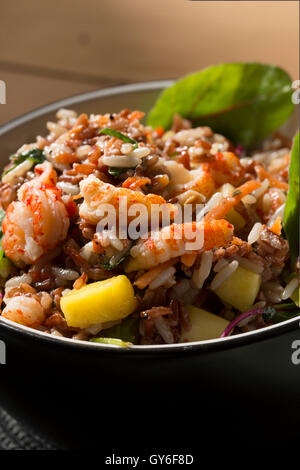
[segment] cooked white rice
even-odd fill
[[[216,192],[209,200],[201,210],[197,214],[196,220],[199,221],[204,217],[204,215],[216,207],[220,202],[223,198],[223,196],[221,192]]]
[[[213,269],[215,271],[213,272],[218,272],[226,266],[228,265],[228,261],[224,258],[220,258],[222,259],[218,260]]]
[[[2,177],[2,182],[5,183],[11,184],[16,179],[26,174],[26,172],[30,170],[33,164],[29,159],[27,159],[6,174]]]
[[[149,288],[150,290],[154,290],[161,286],[162,286],[168,281],[171,279],[171,285],[174,280],[174,276],[176,272],[176,268],[172,266],[168,268],[167,268],[162,272],[150,283]]]
[[[22,283],[25,283],[30,285],[32,282],[32,278],[30,274],[23,274],[23,275],[10,278],[5,284],[5,290],[17,287]]]
[[[257,222],[258,223],[255,223],[250,232],[248,236],[248,243],[251,244],[255,243],[259,238],[264,228],[264,227],[261,223]]]
[[[60,182],[58,182],[56,186],[64,192],[64,193],[72,195],[76,195],[79,194],[80,190],[78,185],[75,185],[71,183],[62,181]]]
[[[262,273],[264,268],[263,265],[256,263],[255,262],[248,259],[248,258],[237,256],[239,255],[235,255],[232,257],[238,261],[240,266],[245,268],[246,269],[255,273],[260,274]]]
[[[273,225],[277,218],[280,217],[281,217],[282,220],[284,215],[285,204],[282,204],[275,212],[270,219],[267,224],[268,227]]]
[[[239,264],[237,260],[234,260],[231,262],[217,273],[212,282],[210,286],[211,289],[214,290],[221,286],[224,281],[238,268]]]
[[[282,293],[281,298],[283,300],[285,300],[291,297],[293,293],[297,288],[299,284],[299,282],[297,278],[294,278],[286,285]]]
[[[200,266],[198,269],[194,269],[192,279],[194,286],[198,288],[202,288],[205,281],[209,275],[211,270],[213,258],[213,252],[211,251],[206,251],[202,254],[200,262]]]

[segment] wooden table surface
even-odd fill
[[[6,81],[6,104],[0,104],[0,124],[25,112],[52,101],[81,92],[121,83],[177,77],[215,63],[230,61],[259,61],[281,65],[296,79],[298,78],[299,62],[298,36],[299,32],[298,13],[299,8],[297,1],[220,1],[156,0],[86,0],[82,3],[71,0],[25,0],[0,0],[0,80]]]

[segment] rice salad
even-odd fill
[[[60,109],[57,113],[57,122],[47,122],[48,135],[38,136],[34,143],[23,145],[11,158],[3,173],[0,194],[2,226],[2,244],[0,265],[1,285],[1,318],[57,336],[123,346],[165,344],[204,340],[260,329],[299,313],[299,258],[292,260],[288,241],[283,229],[284,212],[289,186],[289,169],[292,142],[277,132],[267,139],[259,149],[249,151],[207,126],[192,127],[191,121],[175,113],[169,130],[160,126],[153,128],[142,123],[144,112],[126,109],[117,113],[78,115],[74,110]],[[158,219],[154,234],[144,233],[139,239],[132,239],[128,233],[121,237],[117,226],[115,230],[98,227],[104,216],[103,208],[107,203],[119,210],[118,217],[134,220],[130,212],[133,203],[138,203],[148,210],[145,222],[148,228],[151,221],[150,208],[156,204],[172,211],[177,207],[191,206],[191,220],[182,224],[203,232],[203,242],[200,248],[189,248],[184,235],[179,239],[175,237],[179,224],[172,217],[169,226]],[[126,213],[120,211],[120,197],[127,197]],[[196,205],[201,204],[202,212],[197,214]]]

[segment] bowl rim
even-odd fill
[[[170,79],[168,80],[158,80],[121,85],[98,89],[74,95],[58,100],[49,103],[22,114],[0,125],[0,136],[1,136],[19,126],[50,112],[53,112],[62,107],[78,104],[98,98],[110,97],[109,96],[141,91],[161,90],[175,83],[175,80]]]
[[[242,345],[261,340],[283,333],[288,330],[299,328],[300,324],[299,316],[261,329],[222,338],[211,339],[194,342],[156,345],[134,345],[127,347],[97,343],[56,336],[15,323],[0,316],[0,327],[3,327],[9,331],[44,341],[48,343],[54,343],[66,346],[92,350],[121,351],[124,353],[149,352],[177,352],[201,350],[211,350],[222,349],[232,346]],[[50,103],[23,114],[7,122],[0,126],[0,137],[24,124],[51,112],[55,111],[62,107],[74,106],[95,99],[135,92],[139,92],[155,90],[161,90],[173,84],[174,80],[159,80],[122,85],[98,89],[83,93],[73,95]]]
[[[192,342],[168,344],[142,345],[131,345],[125,346],[111,345],[57,336],[22,325],[17,324],[0,316],[0,333],[2,327],[8,331],[23,336],[48,343],[54,343],[58,346],[63,346],[69,348],[75,347],[80,349],[110,351],[126,353],[142,353],[147,354],[165,352],[174,353],[178,352],[209,351],[223,350],[232,347],[242,346],[256,342],[263,341],[267,339],[289,331],[298,329],[300,326],[300,319],[297,317],[261,329],[226,337]]]

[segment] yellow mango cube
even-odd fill
[[[79,289],[74,289],[62,297],[60,303],[62,311],[66,319],[68,326],[73,327],[85,328],[95,324],[113,321],[120,320],[128,316],[135,310],[137,303],[134,294],[134,290],[128,278],[124,275],[119,275],[106,280],[95,282],[87,285]]]
[[[220,317],[205,310],[192,306],[188,306],[187,308],[189,312],[192,327],[187,331],[183,331],[181,338],[181,342],[190,341],[188,342],[206,340],[217,338],[219,338],[230,322]]]
[[[246,222],[243,216],[237,211],[233,208],[227,213],[226,217],[226,220],[234,226],[235,230],[239,230],[245,226]]]
[[[222,301],[236,308],[242,312],[249,310],[253,304],[259,291],[261,280],[261,276],[238,265],[238,268],[216,289],[214,291]]]

